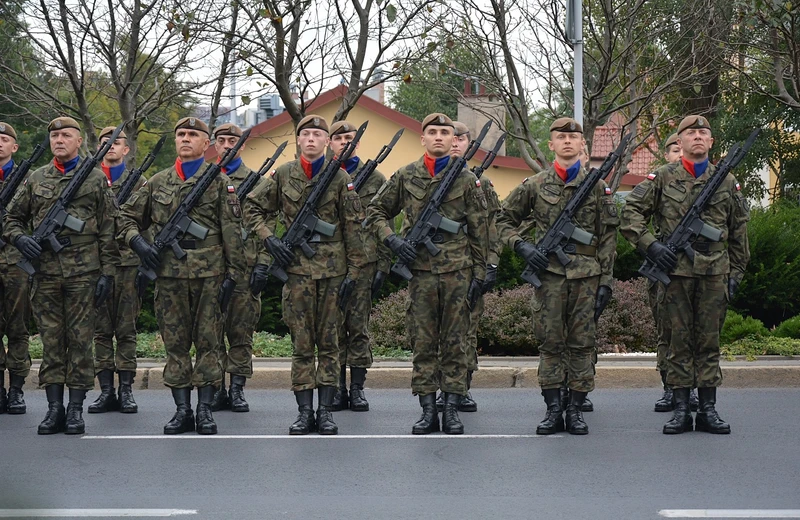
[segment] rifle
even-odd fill
[[[692,244],[700,235],[710,241],[717,242],[721,241],[722,231],[706,224],[701,220],[700,216],[719,187],[733,168],[737,166],[746,155],[755,141],[760,129],[755,129],[743,144],[736,144],[719,164],[715,173],[702,189],[688,211],[673,232],[662,241],[673,253],[684,252],[693,262],[695,254]],[[660,269],[651,258],[646,256],[645,260],[638,272],[653,282],[661,282],[668,286],[671,281],[667,273]]]
[[[136,184],[145,171],[151,166],[155,158],[166,140],[167,135],[163,135],[159,140],[155,146],[145,158],[141,165],[130,173],[128,177],[122,185],[116,199],[119,206],[121,206],[126,202],[132,193]]]
[[[433,242],[431,237],[440,230],[458,234],[461,224],[442,216],[438,211],[442,203],[464,168],[467,162],[477,151],[491,126],[492,122],[488,121],[484,126],[476,139],[471,141],[464,155],[451,160],[442,174],[442,180],[432,196],[427,202],[415,223],[404,238],[415,249],[423,244],[431,256],[439,255],[440,250]],[[410,270],[404,262],[397,260],[390,270],[406,280],[411,280],[413,276]]]
[[[245,180],[241,183],[236,191],[236,194],[240,202],[243,202],[248,193],[252,190],[264,174],[272,167],[287,145],[288,141],[284,141],[278,148],[272,157],[268,158],[257,171],[252,171]]]
[[[334,235],[337,226],[323,221],[315,214],[317,205],[329,187],[342,165],[353,153],[367,126],[368,120],[359,127],[353,140],[346,145],[339,157],[330,160],[314,185],[307,199],[291,224],[280,240],[291,250],[299,247],[307,259],[314,256],[317,252],[308,244],[320,241],[320,234],[330,237]],[[286,266],[274,259],[267,269],[267,273],[274,276],[284,283],[289,279],[285,270]]]
[[[15,194],[17,189],[25,178],[31,166],[40,159],[44,152],[49,147],[49,132],[43,141],[36,146],[31,156],[15,167],[15,168],[9,175],[0,194],[0,219],[5,213],[6,208]],[[0,250],[8,244],[0,237]],[[0,229],[3,224],[0,220]]]
[[[179,242],[187,233],[199,240],[205,240],[210,230],[193,221],[189,215],[193,208],[198,204],[221,170],[234,158],[249,136],[250,128],[243,134],[235,146],[226,151],[218,163],[209,164],[198,180],[160,231],[156,234],[153,245],[160,256],[167,247],[171,248],[174,255],[179,261],[187,256],[186,250],[182,249]],[[139,265],[135,283],[141,297],[143,297],[148,283],[153,281],[157,278],[157,274],[143,265]]]
[[[503,133],[498,139],[494,147],[486,156],[483,161],[479,166],[473,167],[472,172],[479,180],[483,174],[489,167],[497,156],[498,153],[502,145],[505,140],[507,134]]]
[[[377,167],[390,153],[404,131],[405,130],[401,128],[394,136],[388,145],[384,145],[375,159],[370,159],[357,173],[354,179],[353,183],[355,191],[359,193],[364,184]]]
[[[617,148],[609,154],[599,168],[592,168],[571,197],[553,224],[535,247],[547,257],[550,253],[555,253],[559,262],[563,267],[572,261],[564,251],[564,247],[570,240],[586,245],[590,245],[595,235],[578,227],[573,220],[577,212],[589,196],[599,180],[606,177],[623,154],[632,136],[631,134],[626,134],[622,139]],[[528,263],[521,274],[522,279],[537,288],[541,287],[541,282],[533,268]]]

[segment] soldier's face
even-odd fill
[[[668,163],[672,163],[676,162],[680,159],[682,154],[680,146],[677,144],[671,144],[667,149],[664,155],[665,159]]]
[[[469,134],[463,134],[461,135],[453,137],[453,142],[452,147],[450,151],[450,155],[454,157],[460,157],[464,155],[469,144]]]
[[[556,157],[564,161],[572,160],[580,156],[585,145],[583,135],[579,132],[571,132],[553,131],[550,135],[551,139],[548,142],[549,149],[554,152]]]
[[[54,130],[50,132],[50,141],[51,151],[55,157],[62,163],[70,160],[78,155],[78,151],[82,143],[82,138],[78,130],[73,128],[63,128],[65,129]]]
[[[121,163],[130,151],[129,147],[127,144],[127,140],[123,138],[119,138],[114,141],[107,153],[104,157],[103,162],[109,166],[115,166]],[[98,150],[108,141],[108,137],[104,137],[98,145]]]
[[[353,141],[357,132],[349,132],[339,133],[330,138],[330,146],[331,150],[335,156],[339,157],[347,144]],[[356,149],[358,149],[360,142],[356,144]]]
[[[0,134],[0,165],[5,164],[10,159],[12,155],[18,151],[19,146],[14,138],[8,135],[4,134]]]
[[[312,161],[317,159],[324,154],[325,148],[330,144],[330,140],[326,131],[314,128],[315,129],[304,129],[300,131],[297,141],[302,155],[308,160]]]
[[[176,150],[181,161],[189,161],[199,159],[210,145],[210,141],[206,133],[195,129],[180,128],[176,132]]]
[[[225,154],[227,150],[231,149],[237,144],[239,140],[239,136],[227,135],[220,135],[215,138],[214,145],[217,154],[220,158]],[[235,157],[240,157],[241,153],[241,148],[240,148]]]
[[[707,158],[714,141],[709,128],[690,128],[682,131],[678,138],[678,143],[683,153],[683,155],[694,162],[698,162]]]
[[[425,129],[421,138],[421,143],[428,155],[435,158],[439,158],[449,154],[453,144],[453,128],[449,126],[442,126],[428,125]]]

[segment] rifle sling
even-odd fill
[[[222,241],[221,235],[217,234],[213,235],[209,235],[205,240],[187,239],[180,240],[179,244],[182,249],[191,250],[199,249],[221,245]]]
[[[57,236],[58,241],[65,247],[78,246],[91,244],[97,242],[97,238],[98,238],[96,234],[84,234],[80,235]]]

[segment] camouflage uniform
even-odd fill
[[[310,244],[317,254],[307,259],[298,249],[295,259],[286,269],[288,280],[283,287],[282,298],[283,318],[290,330],[293,347],[292,375],[292,391],[299,392],[320,387],[337,387],[340,372],[338,334],[341,324],[341,314],[337,305],[338,289],[346,275],[358,283],[366,260],[361,234],[361,226],[364,214],[358,194],[353,191],[348,174],[342,169],[334,179],[317,207],[316,216],[337,227],[333,237],[322,236],[319,242]],[[258,236],[261,244],[275,233],[279,212],[288,228],[302,207],[327,164],[323,165],[319,175],[309,181],[299,161],[295,160],[283,165],[275,170],[247,196],[245,207],[247,229]],[[258,264],[269,264],[268,252],[260,247]],[[317,366],[315,367],[315,345],[317,349]]]
[[[198,224],[209,229],[207,239],[200,241],[187,236],[179,242],[188,255],[179,261],[169,249],[162,254],[154,293],[154,304],[160,332],[165,344],[167,360],[164,370],[164,384],[174,389],[220,385],[223,376],[219,356],[224,320],[217,298],[218,292],[227,272],[238,284],[246,285],[246,280],[238,279],[236,274],[245,272],[244,260],[238,252],[243,249],[241,233],[241,209],[233,188],[219,175],[188,215]],[[134,193],[122,207],[118,239],[127,244],[142,230],[150,229],[154,237],[159,232],[194,186],[209,165],[205,162],[193,176],[183,181],[174,166],[153,175],[146,185]],[[193,343],[196,349],[196,361],[194,367],[189,353]]]
[[[700,217],[705,223],[722,231],[721,241],[711,243],[700,237],[693,246],[697,253],[693,262],[684,254],[678,254],[678,265],[669,275],[672,283],[665,287],[659,283],[657,298],[658,309],[664,323],[665,339],[669,344],[666,360],[667,368],[667,382],[672,388],[715,387],[721,385],[722,377],[719,365],[719,335],[728,303],[728,277],[741,281],[749,258],[749,246],[745,222],[749,221],[749,206],[734,177],[728,175]],[[661,167],[638,185],[628,196],[623,210],[621,232],[640,252],[646,252],[649,246],[660,237],[669,235],[676,227],[708,180],[716,170],[710,163],[705,173],[696,179],[678,162]],[[660,236],[653,235],[646,226],[652,216]]]
[[[86,226],[81,234],[65,228],[58,236],[66,247],[57,254],[46,248],[41,254],[31,288],[31,307],[43,342],[43,358],[39,373],[40,386],[63,385],[76,390],[92,390],[95,372],[92,345],[96,316],[94,304],[95,287],[100,275],[115,276],[115,264],[119,262],[119,252],[114,236],[114,220],[117,216],[117,205],[105,174],[97,168],[89,175],[67,208],[71,215],[84,221]],[[7,242],[12,243],[29,229],[37,226],[80,166],[63,175],[52,163],[33,172],[11,201],[4,222],[4,236]]]
[[[570,242],[564,249],[572,262],[563,267],[552,254],[547,271],[537,273],[543,285],[535,291],[532,302],[535,335],[540,344],[539,384],[543,390],[559,388],[567,375],[569,388],[579,392],[591,392],[594,388],[594,362],[596,327],[593,315],[596,295],[599,285],[612,286],[612,275],[616,249],[617,207],[604,181],[600,180],[577,214],[575,220],[578,226],[595,235],[590,246]],[[497,228],[502,240],[512,248],[522,239],[518,228],[529,215],[533,217],[537,233],[544,234],[555,221],[587,174],[582,166],[575,179],[565,184],[552,167],[528,178],[507,197],[497,218]]]
[[[425,248],[418,248],[415,261],[408,266],[414,275],[409,284],[409,301],[406,316],[407,343],[413,354],[412,392],[416,395],[423,396],[435,393],[440,387],[447,394],[465,395],[467,374],[466,337],[470,322],[467,295],[472,279],[484,280],[488,246],[487,201],[476,177],[465,169],[451,189],[440,208],[441,215],[463,225],[456,235],[441,231],[432,239],[442,251],[436,256],[431,256]],[[379,191],[367,209],[367,223],[376,230],[380,239],[384,240],[393,233],[393,219],[402,210],[406,214],[400,236],[405,236],[438,186],[443,176],[432,177],[422,158],[398,170]],[[437,375],[441,369],[441,382]]]

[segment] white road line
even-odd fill
[[[168,517],[199,514],[197,510],[170,509],[0,509],[0,518],[21,518],[76,517],[80,518],[93,517],[107,518],[118,517]]]
[[[468,439],[517,439],[540,438],[561,438],[563,435],[550,435],[546,436],[531,434],[495,434],[473,435],[421,435],[403,434],[371,435],[298,435],[294,436],[288,435],[204,435],[188,434],[186,435],[85,435],[80,438],[87,440],[150,440],[154,439],[173,440],[215,440],[248,439],[273,439],[324,440],[377,439],[416,439],[420,440],[427,439],[449,440]]]
[[[800,509],[791,510],[769,509],[686,509],[684,510],[662,510],[658,512],[660,516],[668,518],[766,518],[770,519],[777,518],[783,518],[800,519]]]

